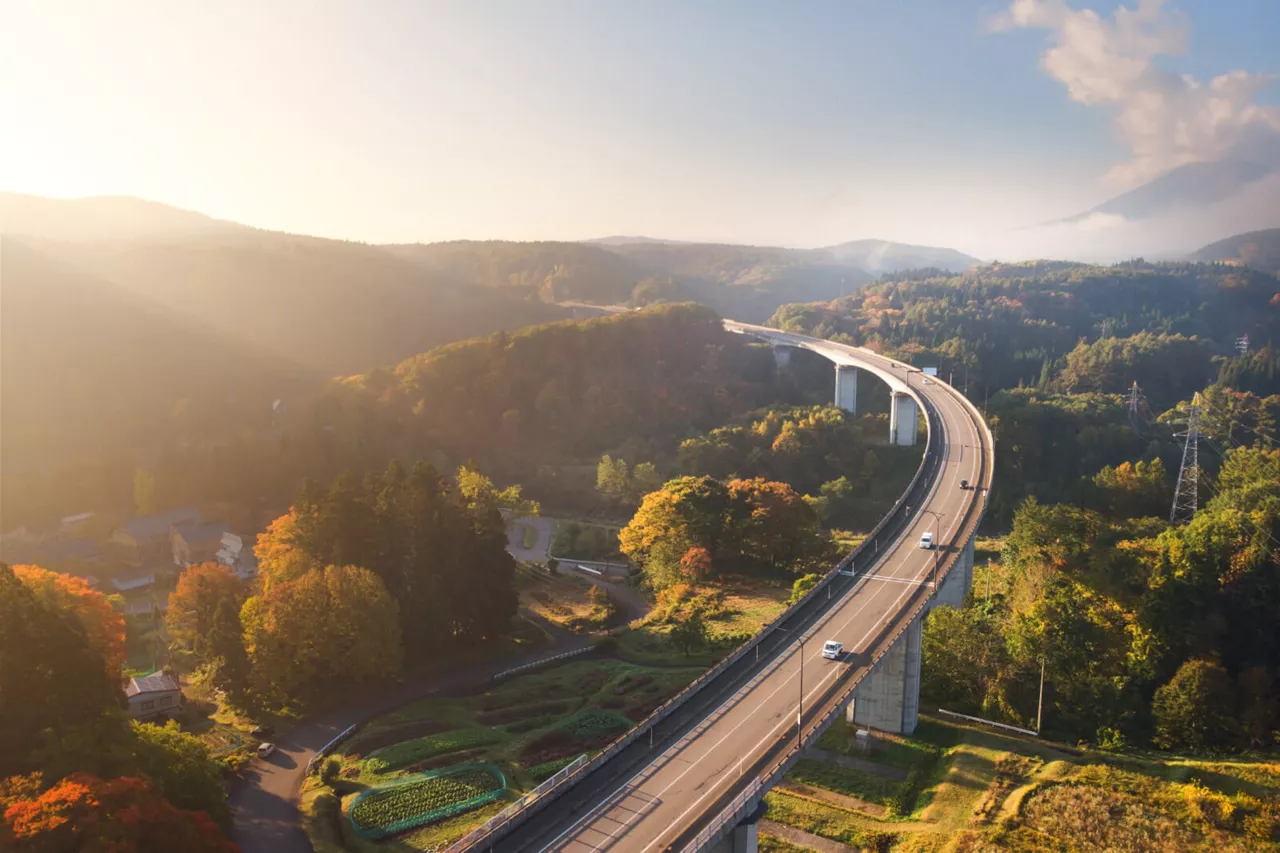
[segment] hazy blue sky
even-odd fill
[[[618,233],[807,246],[872,236],[989,252],[1007,229],[1079,212],[1166,168],[1219,151],[1242,124],[1273,121],[1280,88],[1254,78],[1218,112],[1235,111],[1177,149],[1162,128],[1183,125],[1181,112],[1208,112],[1199,100],[1152,117],[1150,100],[1129,97],[1153,72],[1191,75],[1193,95],[1227,72],[1280,73],[1280,3],[1275,0],[1188,0],[1165,4],[1130,0],[1132,28],[1115,20],[1115,2],[1021,0],[1015,3],[932,0],[743,3],[612,0],[480,2],[79,2],[0,0],[0,188],[56,196],[132,194],[268,228],[380,242],[460,238],[571,239]],[[1057,62],[1043,58],[1054,45],[1064,46]],[[1184,86],[1169,74],[1159,85]]]

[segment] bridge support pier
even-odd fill
[[[791,361],[792,347],[774,345],[772,349],[777,369],[782,370],[789,367]]]
[[[894,391],[891,396],[890,417],[890,443],[902,446],[911,446],[916,443],[918,422],[918,406],[914,398],[907,394]]]
[[[911,734],[915,729],[918,721],[921,660],[921,646],[923,615],[912,622],[868,677],[861,682],[854,693],[854,698],[846,710],[846,718],[857,725],[900,734]]]
[[[837,365],[835,369],[835,395],[834,404],[841,409],[850,413],[856,413],[857,386],[858,372],[856,367],[845,365]]]
[[[707,849],[711,853],[758,853],[758,823],[765,813],[764,803],[762,801],[753,812],[741,823],[736,826],[729,834]]]
[[[961,550],[959,558],[939,590],[935,590],[924,610],[903,633],[871,673],[859,684],[846,711],[846,720],[856,725],[899,734],[912,734],[918,724],[922,633],[924,619],[933,607],[943,604],[961,607],[972,582],[974,558],[974,541],[972,537]]]

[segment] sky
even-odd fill
[[[0,0],[0,189],[48,196],[131,195],[265,228],[372,242],[423,242],[450,239],[580,239],[615,234],[810,247],[869,237],[950,246],[987,258],[1005,250],[1023,227],[1077,214],[1172,167],[1280,140],[1280,2],[1273,0],[1128,1],[818,0],[803,3],[556,0],[173,2]]]

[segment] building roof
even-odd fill
[[[203,522],[203,516],[197,507],[186,507],[166,512],[134,518],[122,524],[121,528],[139,541],[144,541],[167,537],[171,525],[194,521]]]
[[[136,696],[141,694],[180,691],[180,686],[174,677],[164,672],[158,672],[147,676],[131,678],[125,692],[128,697]]]
[[[79,537],[48,542],[40,548],[40,555],[42,561],[52,564],[74,559],[87,560],[100,558],[102,553],[99,547],[93,540],[86,537]]]
[[[155,580],[155,572],[146,569],[117,575],[112,581],[112,585],[119,591],[126,591],[154,584]]]
[[[224,533],[229,532],[229,528],[222,522],[205,522],[201,520],[193,520],[174,524],[174,530],[188,543],[219,541]]]

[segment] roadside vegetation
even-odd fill
[[[801,762],[766,800],[768,808],[761,834],[770,835],[770,821],[864,849],[904,851],[981,850],[1082,850],[1149,851],[1213,850],[1244,851],[1280,849],[1280,766],[1264,757],[1243,757],[1230,761],[1144,754],[1124,755],[1063,745],[925,717],[912,738],[878,733],[868,753],[857,752],[850,727],[839,721],[822,740],[823,753]],[[836,755],[857,758],[865,769],[855,771],[838,765]]]

